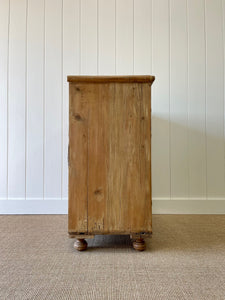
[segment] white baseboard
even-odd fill
[[[209,199],[201,198],[175,198],[171,199],[167,198],[157,198],[153,199],[152,208],[153,214],[225,214],[225,198],[218,198],[214,197],[216,198],[207,198]]]
[[[44,199],[40,198],[31,198],[24,200],[26,199],[16,198],[11,198],[13,199],[3,200],[5,199],[0,199],[0,214],[67,214],[68,212],[68,203],[67,199],[53,198]]]
[[[166,198],[153,198],[153,203],[152,208],[153,214],[225,214],[225,198],[212,198],[208,199],[200,198],[190,198],[192,199],[184,198],[176,198],[172,199]],[[39,198],[30,198],[25,200],[24,198],[12,198],[8,199],[0,198],[0,214],[67,214],[68,210],[68,203],[67,198],[59,199],[61,198],[49,198],[45,199]]]

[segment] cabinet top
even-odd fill
[[[148,75],[127,76],[74,76],[70,75],[72,76],[67,76],[67,80],[68,82],[81,83],[109,83],[113,82],[118,83],[150,83],[152,84],[156,77]]]

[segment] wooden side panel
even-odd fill
[[[138,212],[137,223],[134,223],[132,228],[134,232],[135,230],[152,231],[152,201],[151,178],[151,85],[146,83],[142,85],[142,97],[140,105],[141,113],[140,119],[141,124],[140,141],[140,187],[144,194],[140,193],[141,197],[136,204],[135,212]]]
[[[150,175],[150,86],[147,84],[135,84],[115,84],[115,95],[114,102],[110,102],[110,108],[109,121],[110,127],[109,134],[110,136],[109,157],[108,184],[109,196],[106,208],[105,232],[135,232],[151,230]]]
[[[123,147],[123,154],[121,157],[119,148],[116,154],[120,157],[121,161],[117,167],[120,172],[121,177],[120,178],[121,191],[120,206],[121,217],[120,223],[122,227],[118,229],[132,232],[144,230],[142,224],[145,207],[143,211],[143,202],[145,189],[142,185],[141,178],[141,161],[145,164],[144,157],[141,157],[141,109],[142,85],[136,84],[126,84],[119,87],[116,90],[116,98],[119,103],[121,102],[119,89],[122,87],[123,110],[120,118],[122,119],[123,131],[120,131],[120,127],[118,127],[118,131],[121,143]]]
[[[87,187],[88,183],[87,179],[88,173],[88,106],[86,94],[87,92],[85,86],[80,85],[70,84],[69,123],[69,209],[68,213],[69,221],[68,219],[69,232],[78,232],[87,233]]]
[[[109,149],[109,158],[108,181],[109,197],[106,206],[106,214],[104,232],[113,232],[120,231],[122,226],[122,210],[126,209],[129,216],[129,204],[124,198],[123,207],[121,206],[122,202],[122,196],[125,173],[126,171],[124,167],[126,163],[126,137],[124,136],[125,128],[125,114],[126,102],[127,98],[124,95],[124,86],[127,86],[129,84],[115,84],[114,99],[110,102],[109,117],[109,122],[110,126],[109,131],[110,142]]]
[[[92,85],[93,95],[89,100],[89,111],[88,170],[88,233],[117,233],[147,231],[151,231],[151,213],[150,190],[150,85],[146,83],[142,91],[142,84],[133,83],[115,84],[114,83],[101,85]],[[146,101],[141,97],[146,97]]]
[[[108,136],[109,122],[108,113],[111,99],[114,95],[111,92],[113,85],[107,84],[89,84],[92,91],[89,100],[89,129],[88,152],[88,228],[88,232],[103,232],[104,230],[105,209],[108,198],[108,190],[107,177],[108,169],[109,147],[109,134]]]
[[[71,83],[70,88],[70,129],[69,196],[69,232],[88,232],[89,234],[151,232],[151,210],[150,145],[150,118],[151,110],[150,106],[151,88],[149,83],[142,84],[138,83],[106,83],[102,84],[90,83]]]

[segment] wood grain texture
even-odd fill
[[[78,232],[87,233],[87,201],[88,171],[88,103],[85,97],[88,93],[87,88],[85,91],[85,96],[83,96],[82,86],[70,85],[70,92],[69,115],[69,209],[68,213],[69,215],[69,232]]]
[[[78,234],[69,233],[68,237],[71,238],[82,239],[80,238],[87,239],[92,239],[96,236],[92,235],[86,235],[84,234],[80,235],[82,234],[76,235]]]
[[[69,163],[69,232],[75,234],[81,232],[89,234],[109,234],[113,233],[124,234],[147,232],[151,232],[151,166],[150,162],[151,154],[150,140],[151,136],[151,107],[150,103],[151,93],[151,80],[147,83],[127,82],[123,84],[116,82],[94,84],[91,79],[90,83],[70,83],[70,129],[69,138],[70,142]]]
[[[88,145],[89,149],[88,162],[88,232],[104,232],[104,221],[106,208],[106,204],[108,200],[108,184],[107,180],[109,149],[109,140],[108,131],[110,120],[108,117],[109,111],[109,104],[112,99],[112,85],[106,84],[99,85],[93,84],[89,84],[89,86],[92,91],[91,98],[89,98],[89,130]]]
[[[138,222],[139,226],[143,228],[148,229],[147,231],[151,231],[152,225],[152,220],[149,216],[149,213],[151,217],[152,211],[152,199],[151,176],[151,142],[150,144],[151,138],[151,103],[149,99],[151,99],[151,89],[149,84],[143,84],[142,87],[142,93],[140,102],[141,104],[141,121],[140,144],[141,151],[140,160],[141,167],[140,171],[141,177],[140,184],[144,193],[142,196],[142,202],[139,202],[137,208],[141,206],[142,216],[139,216],[139,220]]]
[[[70,82],[75,82],[80,83],[84,82],[93,83],[108,83],[112,82],[119,83],[135,83],[133,82],[139,83],[143,83],[147,82],[154,83],[152,82],[156,79],[155,78],[154,76],[144,75],[139,75],[135,76],[67,76],[67,81]]]
[[[128,166],[122,167],[126,154],[126,139],[124,136],[124,131],[126,120],[125,110],[126,104],[126,98],[124,98],[124,85],[118,85],[114,84],[114,95],[112,103],[110,105],[110,110],[109,114],[110,124],[109,134],[110,138],[109,169],[108,177],[109,189],[109,197],[107,205],[107,213],[105,230],[109,232],[114,231],[119,231],[121,227],[123,221],[121,217],[123,211],[127,206],[127,214],[129,215],[128,207],[130,206],[125,202],[128,197],[124,198],[124,189],[127,183],[126,182],[127,178],[124,177],[127,167]],[[122,208],[121,205],[122,198],[123,198],[125,207]],[[125,84],[125,90],[127,85]],[[128,230],[125,227],[124,230]]]

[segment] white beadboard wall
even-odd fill
[[[67,74],[109,74],[151,74],[157,76],[152,88],[152,167],[153,213],[225,213],[225,107],[224,103],[225,79],[224,75],[225,63],[225,0],[0,0],[0,214],[47,213],[67,213],[68,180],[67,173],[68,117],[68,85],[66,79]]]

